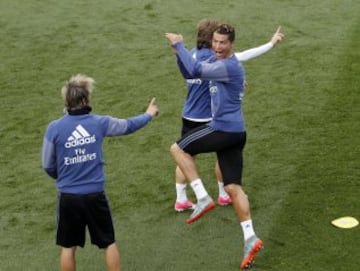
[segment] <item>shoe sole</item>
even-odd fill
[[[218,205],[223,206],[233,205],[232,204],[232,202],[228,203],[226,203],[218,202]]]
[[[254,261],[254,259],[257,254],[263,247],[263,243],[260,239],[256,241],[252,249],[249,254],[242,262],[240,268],[243,269],[247,269],[251,268],[252,264]]]
[[[212,202],[210,203],[205,207],[203,211],[198,214],[198,215],[193,217],[186,220],[187,225],[188,224],[192,223],[196,221],[200,218],[206,213],[213,209],[216,205],[215,202]]]
[[[190,210],[194,210],[196,206],[197,205],[193,204],[187,207],[181,208],[176,208],[176,203],[174,206],[174,210],[177,212],[182,212]]]
[[[190,210],[194,210],[194,206],[190,206],[192,207],[185,208],[179,209],[181,208],[174,208],[175,211],[180,213],[186,211]]]

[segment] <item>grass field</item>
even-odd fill
[[[231,207],[218,207],[198,222],[187,226],[184,221],[190,213],[177,214],[172,210],[175,197],[174,180],[174,164],[167,150],[180,134],[180,112],[186,93],[185,84],[179,73],[164,33],[173,31],[182,33],[189,48],[193,46],[196,23],[203,18],[216,18],[234,24],[237,30],[236,49],[240,51],[267,42],[279,24],[287,37],[284,42],[261,58],[244,63],[250,88],[244,100],[244,108],[248,131],[248,139],[245,156],[244,188],[249,195],[256,232],[264,241],[265,247],[257,259],[253,271],[357,270],[360,262],[359,229],[342,230],[332,227],[329,221],[340,216],[349,215],[360,218],[359,190],[360,130],[360,2],[355,0],[316,0],[200,1],[136,0],[131,1],[1,0],[0,5],[0,181],[0,270],[58,270],[59,249],[55,244],[55,217],[56,195],[54,184],[42,171],[40,160],[42,139],[47,123],[61,115],[60,87],[74,73],[84,73],[95,78],[97,82],[93,103],[94,113],[109,114],[125,118],[143,112],[150,98],[156,96],[161,112],[160,117],[138,133],[125,137],[108,139],[105,143],[107,190],[113,209],[117,240],[121,253],[123,270],[201,271],[238,270],[243,251],[242,232]],[[103,255],[88,241],[85,248],[78,250],[78,270],[94,271],[105,270]],[[217,188],[213,174],[213,154],[199,156],[198,162],[203,180],[209,192],[216,198]]]

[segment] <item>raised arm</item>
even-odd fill
[[[270,41],[260,46],[253,48],[240,52],[236,52],[235,55],[240,62],[243,62],[257,57],[264,54],[274,47],[277,43],[281,42],[284,37],[284,35],[281,31],[281,26],[279,26],[275,33],[273,35]]]
[[[229,75],[226,67],[224,63],[220,61],[214,63],[202,62],[195,59],[191,56],[190,52],[186,49],[182,43],[183,39],[182,35],[178,34],[170,33],[166,33],[166,36],[169,40],[173,48],[186,71],[189,77],[186,79],[194,78],[198,78],[206,80],[229,81]]]
[[[133,133],[146,125],[151,119],[159,114],[158,108],[156,104],[156,99],[152,98],[145,113],[126,119],[121,119],[109,117],[109,122],[107,130],[107,136],[112,136],[125,135]]]

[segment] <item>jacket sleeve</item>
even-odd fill
[[[43,141],[42,152],[42,166],[45,172],[51,177],[55,179],[57,178],[57,173],[56,158],[55,147],[53,143],[48,140],[47,136],[45,136]]]
[[[133,133],[146,125],[152,119],[151,115],[147,113],[145,113],[126,119],[120,119],[112,117],[109,117],[109,121],[106,136],[114,136],[125,135]]]
[[[178,56],[176,56],[177,58],[177,63],[180,71],[182,75],[185,79],[189,79],[193,77],[187,72],[187,71],[185,67]]]
[[[224,61],[217,61],[212,63],[207,61],[199,61],[193,58],[189,52],[184,46],[181,42],[174,44],[173,46],[177,51],[177,55],[190,77],[191,78],[199,78],[205,80],[213,80],[226,82],[229,81],[229,76],[226,65],[225,65]]]

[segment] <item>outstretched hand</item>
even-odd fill
[[[156,104],[156,99],[154,96],[150,102],[146,111],[146,113],[150,114],[152,117],[157,116],[158,116],[159,112],[159,110]]]
[[[281,26],[279,26],[277,30],[274,34],[271,39],[271,41],[274,47],[277,43],[278,43],[282,41],[282,40],[285,36],[281,31]]]
[[[183,40],[183,36],[180,34],[170,33],[166,33],[165,35],[168,40],[170,41],[171,45],[173,45],[179,42],[182,42]]]

